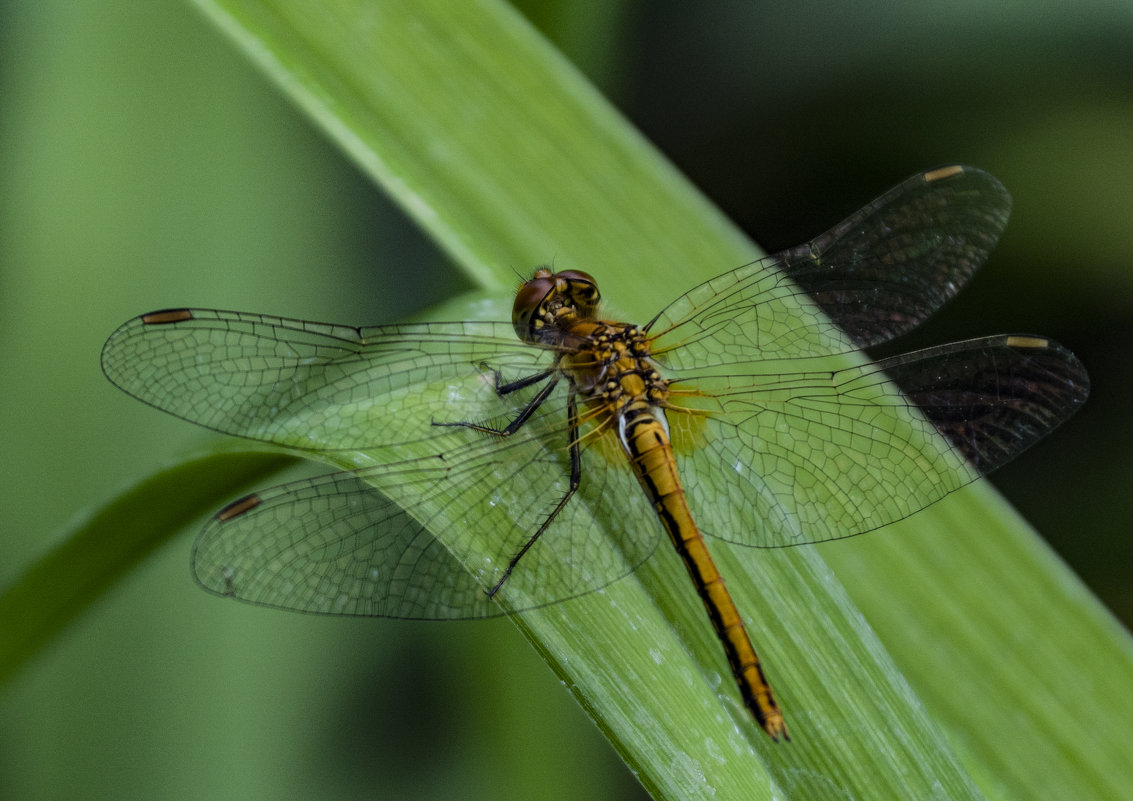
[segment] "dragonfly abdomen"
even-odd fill
[[[679,476],[662,410],[643,404],[632,404],[623,412],[620,420],[619,433],[635,474],[687,569],[725,651],[732,671],[746,705],[761,726],[775,739],[789,739],[783,718],[737,608],[729,593],[690,511]]]

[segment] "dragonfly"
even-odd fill
[[[1065,421],[1088,397],[1089,376],[1073,354],[1047,337],[1017,334],[982,337],[869,362],[860,352],[910,331],[955,294],[992,252],[1008,219],[1012,199],[997,179],[974,167],[951,165],[915,174],[817,238],[695,285],[642,325],[606,320],[595,278],[580,270],[539,269],[516,293],[511,322],[430,322],[356,327],[210,309],[169,309],[136,316],[113,333],[104,346],[101,366],[111,382],[143,402],[202,427],[307,454],[317,452],[343,470],[246,495],[215,514],[193,546],[193,575],[207,591],[248,602],[311,613],[417,619],[470,619],[512,614],[586,595],[628,575],[653,554],[664,531],[678,552],[721,642],[744,705],[773,740],[789,739],[786,722],[745,626],[702,535],[743,546],[777,548],[849,537],[904,519],[1012,459]],[[616,538],[608,537],[600,521],[617,521]]]

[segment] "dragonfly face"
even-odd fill
[[[596,313],[600,299],[597,283],[593,277],[583,271],[569,270],[555,273],[545,268],[540,268],[518,290],[513,306],[512,320],[517,336],[523,341],[535,344],[559,345],[572,322],[592,317]]]
[[[1010,198],[998,181],[978,169],[954,165],[916,174],[814,240],[731,271],[686,291],[643,326],[601,320],[597,284],[586,272],[540,270],[517,292],[511,323],[456,322],[354,327],[204,309],[175,309],[143,315],[121,326],[103,346],[102,368],[112,382],[144,402],[207,428],[296,450],[366,452],[372,465],[259,492],[226,506],[201,533],[192,556],[195,578],[211,592],[265,605],[311,612],[424,619],[482,618],[542,606],[585,594],[625,576],[653,553],[660,530],[666,531],[686,565],[724,649],[744,702],[769,735],[786,737],[785,724],[736,610],[708,553],[698,523],[713,537],[752,547],[785,547],[851,536],[903,519],[1010,460],[1054,429],[1084,402],[1090,382],[1074,355],[1043,336],[989,336],[871,362],[836,358],[906,333],[957,292],[993,249],[1010,213]],[[594,522],[624,520],[634,502],[659,525],[628,525],[614,547]],[[617,466],[591,445],[607,431],[616,433],[626,458]],[[669,425],[697,432],[695,443],[674,453]],[[449,521],[475,520],[490,539]]]

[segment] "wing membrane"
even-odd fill
[[[995,247],[1010,212],[1011,198],[1001,184],[985,171],[956,165],[922,173],[911,177],[809,243],[770,256],[710,280],[677,299],[646,327],[657,336],[654,351],[662,365],[677,371],[710,364],[725,366],[750,362],[831,355],[887,341],[918,325],[962,287]]]
[[[469,421],[510,414],[515,404],[484,389],[493,380],[485,365],[501,370],[507,379],[535,373],[549,365],[551,353],[520,344],[507,324],[483,322],[427,323],[359,328],[243,313],[195,309],[146,314],[126,323],[110,336],[102,352],[103,371],[114,384],[143,402],[212,430],[300,449],[317,450],[362,450],[405,445],[442,436],[445,430],[431,427],[431,421]]]
[[[262,605],[316,613],[422,619],[453,619],[490,617],[559,601],[603,587],[634,570],[656,548],[658,528],[654,520],[626,527],[616,544],[605,538],[602,522],[624,515],[624,502],[639,491],[627,471],[603,469],[599,452],[584,452],[583,486],[503,584],[499,604],[485,594],[567,490],[565,440],[558,420],[567,412],[561,403],[537,416],[514,436],[502,440],[464,429],[465,444],[441,456],[415,459],[351,473],[339,473],[284,485],[244,499],[221,511],[202,532],[194,550],[193,569],[199,583],[209,591]],[[563,448],[557,452],[546,445],[557,438]]]
[[[1009,335],[959,342],[884,360],[876,364],[903,392],[977,472],[984,475],[1013,459],[1074,414],[1089,395],[1089,378],[1081,362],[1061,345],[1041,336]]]
[[[781,376],[755,373],[690,382],[711,396],[715,407],[702,441],[681,462],[691,502],[699,515],[714,520],[703,527],[718,538],[760,547],[781,547],[853,536],[907,517],[1020,454],[1072,415],[1088,395],[1088,378],[1080,362],[1062,347],[1041,337],[997,336],[928,349],[875,363],[838,370]],[[727,503],[740,496],[745,504]]]

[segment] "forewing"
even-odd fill
[[[110,336],[102,352],[103,371],[114,384],[143,402],[215,431],[306,450],[366,450],[411,443],[443,435],[444,430],[430,426],[433,421],[474,421],[513,412],[514,403],[491,390],[495,380],[489,369],[499,369],[506,381],[536,373],[550,365],[551,353],[519,344],[508,325],[485,322],[427,323],[358,328],[244,313],[185,308],[143,315],[126,323]],[[390,460],[412,452],[384,454]]]
[[[708,534],[747,545],[777,547],[841,538],[872,530],[913,514],[1017,456],[1068,418],[1085,401],[1089,384],[1084,368],[1070,352],[1043,337],[999,336],[948,345],[846,369],[781,376],[755,373],[705,381],[698,388],[712,395],[713,412],[693,448],[679,454],[690,500]],[[680,414],[670,414],[671,425],[681,431]]]
[[[809,243],[770,256],[701,284],[675,301],[646,327],[655,337],[653,349],[658,361],[669,370],[829,355],[884,342],[910,330],[950,299],[982,264],[996,244],[1010,214],[1011,198],[995,177],[975,168],[956,165],[925,172],[911,177]]]
[[[607,585],[632,571],[656,547],[658,528],[651,516],[625,515],[626,504],[645,503],[626,468],[607,470],[601,449],[583,452],[582,487],[518,563],[494,601],[486,594],[567,492],[569,481],[564,397],[560,391],[518,433],[504,439],[465,428],[451,429],[453,440],[465,443],[440,455],[288,484],[239,500],[218,514],[200,535],[193,555],[196,579],[209,591],[258,604],[315,613],[425,619],[481,618],[528,609],[574,597]],[[611,519],[625,526],[608,537]]]

